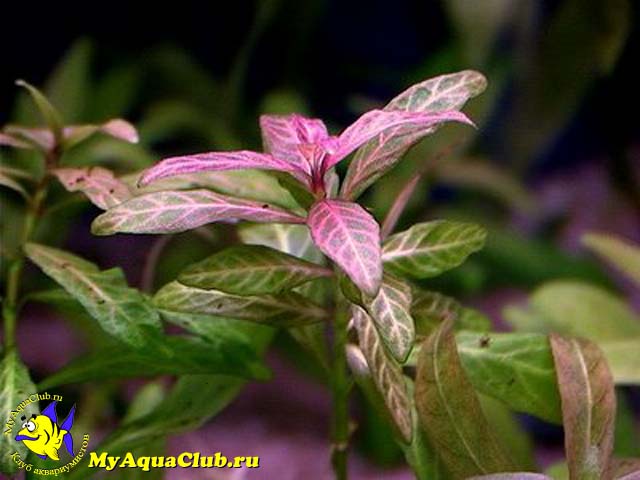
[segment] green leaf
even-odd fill
[[[453,298],[444,295],[437,292],[415,289],[413,290],[413,300],[411,308],[411,314],[415,322],[416,334],[420,336],[429,336],[442,322],[448,318],[454,318],[454,329],[459,330],[469,330],[483,332],[488,332],[491,328],[491,320],[476,310],[465,307]]]
[[[213,345],[196,337],[184,336],[165,336],[162,340],[142,348],[125,348],[121,345],[103,349],[76,359],[43,381],[39,386],[43,390],[67,384],[118,378],[154,377],[159,375],[218,374],[250,378],[265,379],[269,378],[269,373],[255,353],[246,342],[223,342]]]
[[[54,136],[57,144],[61,144],[63,137],[63,121],[61,115],[49,101],[37,88],[22,80],[16,81],[16,85],[23,87],[27,90],[34,102],[48,127]]]
[[[621,238],[605,234],[590,233],[582,237],[582,242],[585,245],[605,260],[616,267],[623,272],[637,284],[640,285],[640,247]]]
[[[3,186],[13,190],[19,193],[25,200],[29,200],[29,195],[21,184],[9,176],[0,171],[0,186]]]
[[[467,223],[447,221],[433,221],[414,225],[409,229],[391,236],[384,242],[382,257],[385,269],[401,275],[419,279],[436,276],[463,263],[470,254],[479,250],[483,247],[486,236],[486,230],[476,225]]]
[[[189,287],[176,282],[171,282],[159,290],[153,298],[154,304],[161,309],[176,312],[213,315],[256,322],[274,326],[288,327],[321,322],[327,317],[326,311],[306,298],[294,292],[289,292],[280,295],[246,296],[233,295],[214,290],[206,290]]]
[[[239,226],[238,233],[240,238],[244,243],[269,247],[282,251],[288,254],[317,264],[322,262],[324,258],[323,254],[314,245],[307,227],[302,225],[282,224],[244,224]]]
[[[411,404],[405,379],[400,364],[389,356],[373,323],[371,318],[360,306],[352,305],[352,321],[358,335],[359,345],[363,354],[377,390],[384,399],[384,403],[393,422],[405,442],[410,442],[413,434],[413,424],[411,414]]]
[[[640,385],[640,355],[637,353],[640,348],[640,337],[636,337],[623,340],[615,340],[598,343],[598,345],[603,352],[612,371],[616,385]]]
[[[445,463],[453,478],[466,478],[476,475],[512,471],[513,467],[507,456],[503,452],[486,419],[470,382],[466,377],[458,354],[452,328],[452,322],[448,320],[432,334],[422,347],[418,360],[416,379],[415,400],[422,426],[426,431],[431,442]]]
[[[157,312],[139,291],[129,288],[121,270],[116,268],[102,271],[94,264],[64,251],[29,242],[25,247],[25,252],[30,259],[74,297],[100,325],[106,332],[123,342],[133,347],[140,347],[161,333],[161,322]]]
[[[613,449],[613,433],[616,405],[613,379],[602,353],[595,344],[581,339],[570,339],[552,333],[549,338],[556,368],[558,386],[561,397],[564,430],[565,434],[565,449],[571,478],[600,480],[613,478],[611,468],[611,457]]]
[[[276,293],[291,289],[314,279],[333,275],[330,270],[320,265],[314,264],[271,248],[262,246],[239,245],[230,247],[215,254],[185,269],[178,278],[179,282],[188,286],[205,289],[214,289],[243,296]]]
[[[18,470],[18,465],[12,460],[11,456],[14,452],[18,452],[23,460],[29,451],[22,441],[17,443],[14,439],[21,427],[22,422],[19,418],[23,415],[29,416],[34,413],[38,413],[38,402],[27,405],[22,413],[18,413],[16,409],[20,403],[29,398],[29,396],[37,392],[36,388],[31,379],[28,370],[18,357],[17,352],[13,349],[5,352],[0,365],[0,407],[3,418],[3,433],[0,437],[0,472],[10,476],[14,475]],[[11,426],[7,425],[9,420],[15,423]]]
[[[467,377],[475,389],[484,394],[499,399],[514,410],[531,414],[553,423],[562,423],[560,399],[556,383],[553,359],[546,336],[541,334],[497,333],[484,334],[465,331],[457,333],[458,352]]]

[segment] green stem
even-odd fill
[[[337,285],[336,288],[336,305],[334,325],[334,357],[332,373],[333,399],[332,446],[332,464],[336,480],[346,480],[348,476],[347,467],[348,449],[350,432],[349,427],[350,422],[348,409],[349,405],[349,395],[351,384],[347,368],[346,349],[348,337],[347,327],[349,318],[347,304]]]

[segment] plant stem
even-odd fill
[[[346,480],[348,476],[347,467],[350,422],[348,409],[349,405],[349,393],[351,385],[347,368],[346,349],[348,337],[347,327],[349,318],[346,301],[342,295],[336,283],[336,304],[334,326],[334,356],[332,376],[333,398],[332,449],[332,464],[336,480]]]

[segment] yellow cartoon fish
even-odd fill
[[[32,451],[42,459],[50,458],[54,460],[59,460],[58,451],[63,442],[69,454],[73,457],[73,439],[70,432],[73,425],[75,410],[75,404],[65,419],[59,427],[57,421],[56,407],[57,401],[53,401],[44,409],[40,415],[33,415],[29,420],[25,422],[15,438],[16,441],[22,441],[28,449]],[[25,420],[26,416],[21,418]]]

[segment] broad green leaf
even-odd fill
[[[405,231],[393,235],[386,240],[383,247],[382,258],[385,268],[397,274],[419,279],[432,277],[462,264],[470,254],[479,250],[483,247],[486,236],[486,230],[476,225],[467,223],[447,221],[433,221],[414,225]]]
[[[373,297],[378,293],[382,279],[382,263],[380,257],[380,243],[379,226],[375,219],[363,208],[358,204],[341,200],[325,199],[316,203],[309,212],[307,222],[314,242],[323,253],[333,260],[350,279],[366,294]]]
[[[637,427],[636,423],[634,410],[633,410],[630,396],[626,396],[624,390],[617,390],[616,420],[614,430],[614,455],[618,457],[632,457],[636,456],[640,457],[640,431]],[[637,467],[640,471],[640,459]]]
[[[390,416],[405,442],[410,442],[413,434],[413,424],[411,414],[411,404],[405,379],[400,364],[393,359],[387,352],[371,318],[360,306],[352,305],[352,321],[358,335],[359,346],[366,360],[366,364],[371,373],[372,378],[378,392],[384,398],[384,403]],[[364,368],[362,362],[360,368]]]
[[[457,334],[458,353],[468,379],[476,390],[486,395],[499,399],[514,410],[531,414],[553,423],[561,423],[562,418],[561,414],[560,399],[556,383],[553,359],[546,336],[541,334],[501,333],[491,333],[483,334],[474,332],[462,331]]]
[[[314,244],[306,226],[289,224],[244,224],[239,226],[238,231],[241,240],[247,244],[258,245],[262,245],[282,251],[290,255],[307,260],[314,263],[321,263],[324,257]]]
[[[426,135],[433,133],[439,125],[429,127],[403,126],[398,128],[389,135],[384,135],[371,140],[358,150],[348,169],[341,191],[341,197],[350,200],[357,198],[362,192],[393,167],[416,142]],[[384,107],[384,111],[397,111],[434,113],[459,110],[471,98],[481,93],[486,87],[486,79],[480,73],[472,71],[463,71],[457,73],[439,76],[414,85],[397,96]]]
[[[605,480],[613,478],[611,459],[613,448],[613,433],[616,404],[613,379],[602,353],[595,344],[581,339],[571,339],[552,333],[549,337],[557,375],[557,382],[561,397],[563,421],[565,436],[565,449],[571,478],[582,479]]]
[[[71,192],[80,191],[87,196],[92,203],[101,209],[106,210],[119,204],[131,198],[132,194],[128,186],[122,181],[114,176],[113,172],[105,168],[96,166],[97,167],[73,168],[62,168],[54,169],[52,172],[64,186],[66,190]]]
[[[640,246],[632,243],[621,238],[605,234],[590,233],[582,237],[582,242],[597,254],[623,272],[637,284],[640,285]]]
[[[212,315],[256,322],[274,326],[290,327],[320,322],[326,318],[327,312],[316,304],[296,293],[290,292],[279,295],[249,296],[241,296],[229,294],[214,290],[206,290],[189,287],[175,281],[166,285],[155,294],[153,301],[157,308],[174,312]]]
[[[18,357],[17,352],[13,349],[5,352],[0,363],[0,407],[3,419],[2,426],[3,433],[0,437],[0,471],[8,476],[14,475],[18,470],[18,466],[12,459],[10,455],[17,451],[24,460],[29,451],[22,441],[17,443],[14,439],[22,425],[21,416],[25,414],[28,418],[34,413],[38,413],[37,402],[27,405],[22,413],[17,411],[19,404],[37,392],[36,388],[31,379],[28,370]]]
[[[429,338],[422,347],[418,360],[416,377],[415,400],[422,426],[426,431],[431,442],[445,463],[453,478],[463,479],[476,475],[513,471],[513,466],[501,448],[490,426],[485,417],[472,385],[465,375],[458,353],[452,328],[453,322],[448,319]]]
[[[121,270],[116,268],[102,271],[94,264],[69,253],[53,248],[33,243],[25,245],[26,255],[47,274],[63,287],[71,296],[75,298],[100,325],[106,332],[123,342],[133,347],[143,346],[150,339],[161,334],[161,323],[158,313],[138,290],[129,288]]]
[[[261,246],[240,245],[230,247],[215,254],[185,269],[178,278],[179,282],[188,286],[205,289],[213,289],[244,296],[277,293],[291,289],[314,279],[333,275],[330,269],[306,261],[272,248]]]
[[[135,197],[109,210],[96,218],[92,225],[92,232],[97,235],[108,235],[120,232],[127,233],[174,233],[193,229],[212,222],[245,220],[258,222],[303,223],[304,219],[294,214],[268,204],[226,196],[207,190],[193,190],[189,191],[161,191]]]
[[[23,80],[18,80],[15,84],[25,88],[28,92],[38,109],[49,129],[58,143],[62,142],[63,134],[63,120],[60,114],[44,95],[36,88]]]
[[[468,330],[486,332],[491,329],[491,320],[476,310],[464,307],[458,302],[454,298],[446,296],[437,292],[414,289],[413,294],[413,300],[411,308],[411,314],[415,322],[416,334],[420,336],[428,336],[445,320],[450,317],[454,319],[454,329],[459,330]]]
[[[121,345],[110,347],[79,357],[43,381],[38,387],[43,390],[67,384],[118,378],[154,377],[160,375],[214,374],[263,379],[269,378],[269,372],[247,342],[219,342],[215,346],[196,337],[182,336],[165,336],[162,340],[151,343],[142,348],[125,348]]]

